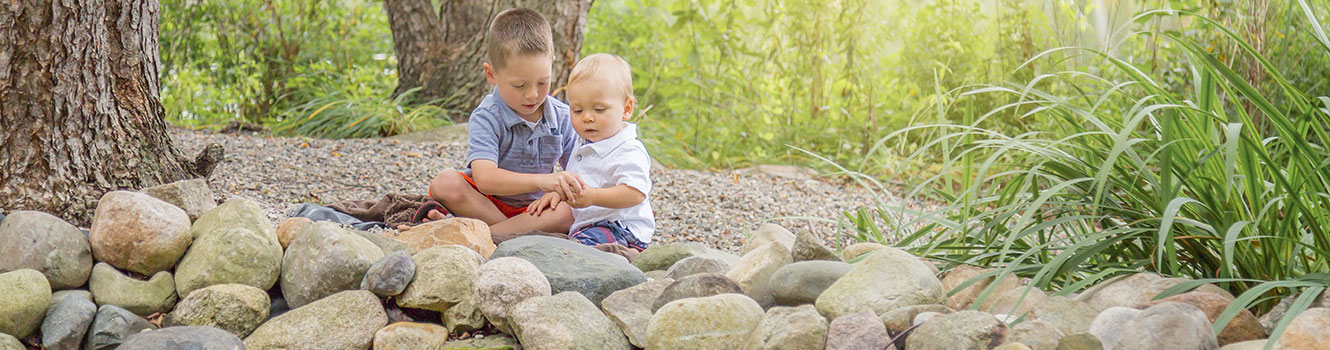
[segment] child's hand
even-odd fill
[[[566,171],[550,174],[547,181],[539,187],[543,192],[550,192],[559,193],[563,199],[572,199],[581,196],[582,191],[586,186],[584,181],[577,174]]]
[[[555,210],[562,200],[560,193],[554,192],[546,192],[543,196],[529,205],[526,212],[530,215],[537,216],[547,210]]]
[[[588,189],[580,195],[576,197],[567,199],[566,201],[571,207],[576,208],[585,208],[594,205],[592,192],[599,191],[596,189]]]

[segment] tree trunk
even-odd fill
[[[491,90],[484,77],[482,65],[486,60],[486,35],[491,21],[502,10],[517,7],[531,8],[545,16],[551,25],[555,51],[553,88],[557,90],[564,86],[580,51],[587,15],[594,0],[503,0],[489,1],[467,0],[443,0],[436,11],[429,0],[384,0],[384,6],[388,16],[398,59],[399,84],[393,95],[398,95],[418,87],[411,99],[418,102],[438,101],[446,109],[468,112]],[[463,113],[454,117],[463,119],[467,116]]]
[[[88,224],[97,200],[107,191],[139,188],[187,178],[205,176],[221,157],[221,146],[211,145],[195,160],[188,160],[175,148],[167,132],[159,96],[158,7],[157,0],[82,0],[78,1],[15,1],[0,5],[0,134],[3,138],[0,150],[0,210],[42,210],[78,224]]]

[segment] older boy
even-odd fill
[[[619,244],[640,252],[651,242],[655,226],[653,212],[648,198],[652,185],[649,175],[650,159],[645,147],[637,138],[636,126],[625,122],[633,113],[635,100],[632,94],[631,69],[627,62],[616,56],[605,54],[594,54],[579,61],[570,75],[567,91],[573,126],[580,138],[572,159],[568,162],[567,169],[585,181],[586,189],[569,197],[559,192],[548,192],[527,208],[531,215],[542,215],[567,203],[574,207],[570,238],[587,245]]]
[[[553,173],[554,164],[566,166],[577,137],[569,121],[568,106],[549,95],[554,53],[550,26],[543,16],[530,9],[516,8],[500,12],[492,23],[487,36],[488,63],[484,64],[484,75],[494,89],[471,114],[468,125],[469,133],[466,169],[460,171],[449,169],[442,171],[430,182],[429,195],[455,215],[479,219],[491,225],[491,233],[496,243],[530,232],[566,233],[572,222],[571,208],[567,205],[559,205],[538,215],[521,215],[529,204],[544,192],[558,192],[565,196],[577,196],[582,190],[582,181],[572,173]],[[430,218],[439,219],[442,213],[430,213]]]

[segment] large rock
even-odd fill
[[[128,276],[106,263],[98,263],[93,269],[89,284],[90,292],[98,305],[114,305],[143,316],[170,311],[174,306],[178,298],[175,283],[171,273],[164,271],[158,272],[146,281],[141,280]]]
[[[255,287],[262,290],[268,290],[277,282],[281,271],[283,252],[276,240],[248,229],[236,228],[212,230],[195,238],[194,242],[179,263],[175,274],[176,290],[179,295],[186,296],[195,290],[213,285],[226,284],[241,284]]]
[[[189,233],[190,220],[187,214],[180,208],[145,194],[137,192],[113,191],[105,194],[99,201],[94,216],[89,238],[92,252],[97,261],[105,262],[122,269],[145,275],[150,275],[171,269],[183,255],[193,240]]]
[[[819,295],[831,285],[852,269],[852,265],[838,261],[803,261],[794,263],[781,267],[771,276],[770,281],[779,281],[772,284],[772,294],[777,305],[797,305],[814,303]]]
[[[1165,290],[1189,280],[1178,278],[1165,278],[1153,273],[1144,272],[1135,274],[1116,277],[1098,284],[1081,293],[1076,299],[1083,302],[1098,310],[1104,310],[1113,306],[1130,307],[1150,301],[1156,296]],[[1211,284],[1205,284],[1193,290],[1218,294],[1230,300],[1234,299],[1231,293]]]
[[[133,334],[127,337],[117,350],[152,350],[175,349],[204,350],[240,350],[245,349],[243,342],[235,335],[214,327],[204,326],[189,326],[185,327],[170,327]]]
[[[213,231],[239,228],[248,230],[276,244],[280,244],[275,233],[275,229],[266,213],[258,203],[252,200],[239,197],[235,197],[228,200],[221,205],[205,212],[196,220],[190,230],[191,236],[196,239]]]
[[[488,259],[494,252],[496,247],[493,242],[489,225],[482,221],[469,218],[454,217],[422,224],[413,227],[409,230],[397,232],[392,237],[418,252],[432,247],[444,245],[459,245],[473,250]]]
[[[794,234],[784,227],[774,224],[768,223],[764,224],[754,231],[746,238],[740,254],[747,255],[748,253],[769,243],[777,243],[784,247],[787,251],[792,249],[796,238]]]
[[[1194,291],[1158,300],[1136,305],[1135,308],[1143,310],[1164,302],[1179,302],[1195,306],[1205,313],[1208,319],[1212,324],[1229,306],[1233,300],[1217,294],[1198,291]],[[1216,337],[1221,347],[1233,343],[1266,338],[1265,330],[1258,320],[1250,311],[1241,310]]]
[[[782,244],[769,244],[753,250],[741,257],[739,262],[732,267],[725,275],[740,285],[745,294],[756,301],[764,307],[774,304],[774,297],[772,293],[771,277],[780,268],[793,262],[789,252]]]
[[[1088,333],[1078,333],[1080,334],[1065,335],[1060,341],[1057,350],[1098,350],[1113,349],[1103,345],[1097,337]]]
[[[1019,343],[1024,344],[1033,350],[1056,350],[1065,334],[1058,330],[1055,325],[1041,320],[1027,320],[1018,324],[1011,328],[1010,333],[1007,339],[1007,343]]]
[[[411,254],[416,253],[416,250],[388,236],[389,232],[395,231],[382,231],[379,233],[374,233],[367,231],[353,229],[348,231],[369,241],[378,247],[386,254],[398,251],[402,251]],[[472,252],[481,260],[485,259],[477,253]]]
[[[1008,329],[1004,323],[998,320],[991,314],[985,312],[965,310],[937,317],[924,323],[910,333],[906,341],[906,348],[913,350],[961,350],[972,349],[977,350],[992,349],[1003,343],[1007,337]],[[869,259],[883,252],[878,252]]]
[[[1275,345],[1275,349],[1330,349],[1330,328],[1330,309],[1324,308],[1311,308],[1296,316],[1289,324]]]
[[[1033,310],[1036,318],[1054,324],[1063,334],[1075,334],[1088,332],[1092,323],[1100,312],[1084,303],[1062,296],[1054,296],[1047,299]]]
[[[250,350],[351,349],[365,349],[369,347],[376,332],[387,324],[387,316],[377,297],[373,293],[366,291],[354,290],[340,292],[287,312],[264,323],[245,339],[245,347]]]
[[[790,251],[793,261],[797,262],[808,261],[833,261],[840,262],[840,259],[833,250],[827,247],[822,239],[817,237],[810,232],[806,231],[801,231],[796,237],[795,241],[791,246]]]
[[[682,259],[697,256],[703,256],[708,253],[708,248],[700,243],[692,242],[677,242],[650,246],[635,258],[632,263],[643,271],[666,270]]]
[[[715,274],[698,274],[685,277],[668,285],[651,305],[651,309],[653,313],[657,311],[666,304],[680,299],[704,297],[730,293],[742,294],[742,290],[738,284],[723,275]]]
[[[191,220],[196,220],[204,213],[218,206],[214,198],[214,193],[209,187],[205,179],[188,179],[142,189],[142,192],[183,209]]]
[[[437,311],[442,312],[453,306],[472,299],[473,289],[479,267],[479,264],[467,248],[454,245],[431,247],[417,253],[413,258],[417,265],[414,281],[397,297],[397,304],[402,307]]]
[[[77,298],[85,300],[89,302],[93,302],[91,293],[85,290],[64,290],[51,293],[51,298],[47,306],[45,314],[50,314],[60,302],[67,298]]]
[[[45,349],[52,350],[65,349],[72,350],[79,349],[88,328],[92,322],[98,307],[91,301],[76,297],[66,297],[47,314],[41,325],[42,344]]]
[[[436,324],[405,322],[392,323],[376,332],[373,341],[373,350],[401,350],[424,349],[436,349],[441,347],[449,340],[449,331],[445,328]]]
[[[858,243],[850,245],[843,250],[841,257],[842,261],[849,263],[853,262],[864,254],[883,248],[887,247],[880,244],[868,242]]]
[[[313,223],[309,218],[301,217],[292,217],[283,220],[276,225],[275,233],[280,245],[284,250],[288,248],[291,241],[300,233],[304,230],[306,225]]]
[[[827,331],[826,350],[876,350],[885,349],[891,344],[891,340],[884,325],[872,311],[864,311],[847,315],[832,320]]]
[[[512,330],[508,322],[511,309],[520,302],[532,297],[552,295],[549,282],[539,269],[526,260],[514,257],[504,257],[490,260],[479,267],[473,290],[474,297],[482,313],[488,321],[501,331],[511,334]]]
[[[764,318],[763,308],[750,298],[740,294],[722,294],[707,297],[676,300],[664,306],[653,315],[648,326],[646,348],[651,349],[735,349],[746,345],[749,336]]]
[[[733,267],[727,262],[719,258],[710,256],[692,256],[680,260],[670,266],[662,278],[678,280],[691,275],[705,273],[710,273],[723,274],[729,271]]]
[[[602,309],[609,318],[616,323],[634,346],[639,347],[645,347],[646,333],[647,327],[653,311],[653,304],[667,287],[673,283],[673,279],[665,279],[661,280],[651,280],[641,284],[615,292],[602,301]]]
[[[167,314],[162,323],[167,326],[211,326],[227,331],[241,338],[246,337],[264,321],[268,319],[270,303],[268,295],[265,291],[248,285],[234,284],[223,284],[206,287],[193,292],[179,302],[174,311]]]
[[[821,350],[826,348],[828,332],[828,321],[820,315],[812,305],[803,305],[795,307],[772,307],[749,337],[744,350]]]
[[[461,302],[448,308],[443,312],[442,317],[443,323],[451,333],[456,334],[482,329],[486,324],[486,319],[483,313],[476,304],[474,297],[468,297]]]
[[[970,304],[976,301],[993,282],[995,278],[991,276],[977,280],[966,287],[950,295],[947,299],[945,305],[956,310],[969,308]],[[944,291],[950,293],[963,284],[981,275],[996,270],[994,269],[984,269],[969,265],[959,265],[947,273],[941,280]],[[1008,275],[1003,277],[984,300],[997,298],[1004,292],[1021,287],[1018,276]]]
[[[1111,307],[1099,313],[1093,321],[1088,332],[1098,338],[1105,349],[1115,349],[1119,340],[1123,336],[1123,331],[1129,323],[1142,313],[1142,310],[1124,307]]]
[[[563,292],[555,295],[535,297],[524,300],[512,309],[512,327],[524,349],[538,350],[547,349],[618,349],[627,350],[632,348],[628,340],[615,324],[583,295],[573,292]]]
[[[386,255],[370,267],[365,274],[360,285],[361,289],[370,291],[381,296],[395,296],[401,294],[413,279],[416,271],[416,265],[410,254],[405,251],[396,251]]]
[[[1004,314],[1018,317],[1023,316],[1027,318],[1033,318],[1033,310],[1048,298],[1048,294],[1042,290],[1031,287],[1017,287],[995,296],[991,295],[981,304],[980,310],[995,314]]]
[[[371,242],[331,222],[319,222],[306,225],[305,230],[291,243],[282,260],[280,280],[281,289],[286,301],[293,309],[341,291],[356,289],[368,269],[383,256],[383,252]]]
[[[130,335],[146,330],[158,328],[146,320],[125,309],[112,305],[100,305],[89,330],[83,349],[88,350],[114,350]]]
[[[1218,341],[1204,312],[1192,305],[1174,302],[1165,302],[1146,309],[1125,326],[1122,335],[1114,349],[1162,350],[1167,349],[1177,350],[1198,349],[1218,349]]]
[[[86,283],[92,268],[93,262],[91,250],[87,237],[76,227],[52,215],[34,211],[18,211],[10,213],[7,219],[0,223],[0,247],[4,247],[5,253],[0,255],[0,271],[12,271],[22,269],[30,269],[38,271],[45,275],[52,289],[57,290],[76,288]]]
[[[0,333],[8,334],[18,338],[25,338],[40,326],[51,296],[50,286],[42,273],[31,269],[23,269],[0,274],[0,316]]]
[[[544,236],[525,236],[503,242],[490,258],[517,257],[529,261],[545,275],[555,294],[567,291],[575,291],[581,293],[597,305],[606,297],[613,292],[645,282],[646,278],[642,271],[630,264],[620,256],[606,253],[570,240]]]
[[[914,305],[939,304],[944,300],[945,293],[938,279],[923,261],[903,251],[893,248],[882,248],[855,264],[853,269],[827,288],[816,300],[815,305],[824,316],[833,319],[844,315],[866,310],[870,310],[879,315],[899,307]]]
[[[4,333],[0,333],[0,350],[26,350],[26,347],[17,339],[10,335]],[[3,220],[3,215],[0,215],[0,220]]]
[[[887,312],[879,317],[891,334],[900,334],[914,325],[914,320],[919,314],[927,312],[942,314],[949,314],[956,311],[942,305],[934,304],[928,305],[916,305],[897,308]]]

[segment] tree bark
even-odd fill
[[[41,210],[78,224],[88,224],[97,200],[107,191],[140,188],[193,177],[204,177],[221,158],[221,146],[209,145],[195,161],[186,159],[169,137],[159,94],[158,5],[156,0],[84,0],[76,1],[12,1],[0,5],[0,136],[0,210]]]
[[[430,0],[384,0],[384,7],[388,16],[398,59],[399,86],[393,91],[395,96],[420,87],[411,98],[417,102],[439,101],[440,105],[450,110],[469,111],[491,90],[483,75],[483,64],[486,60],[486,36],[491,20],[502,10],[517,7],[531,8],[544,15],[551,24],[555,51],[553,88],[557,90],[566,84],[567,78],[578,57],[586,24],[586,18],[593,0],[500,0],[490,1],[468,0],[442,0],[436,12]],[[466,113],[460,113],[453,118],[466,119]]]

